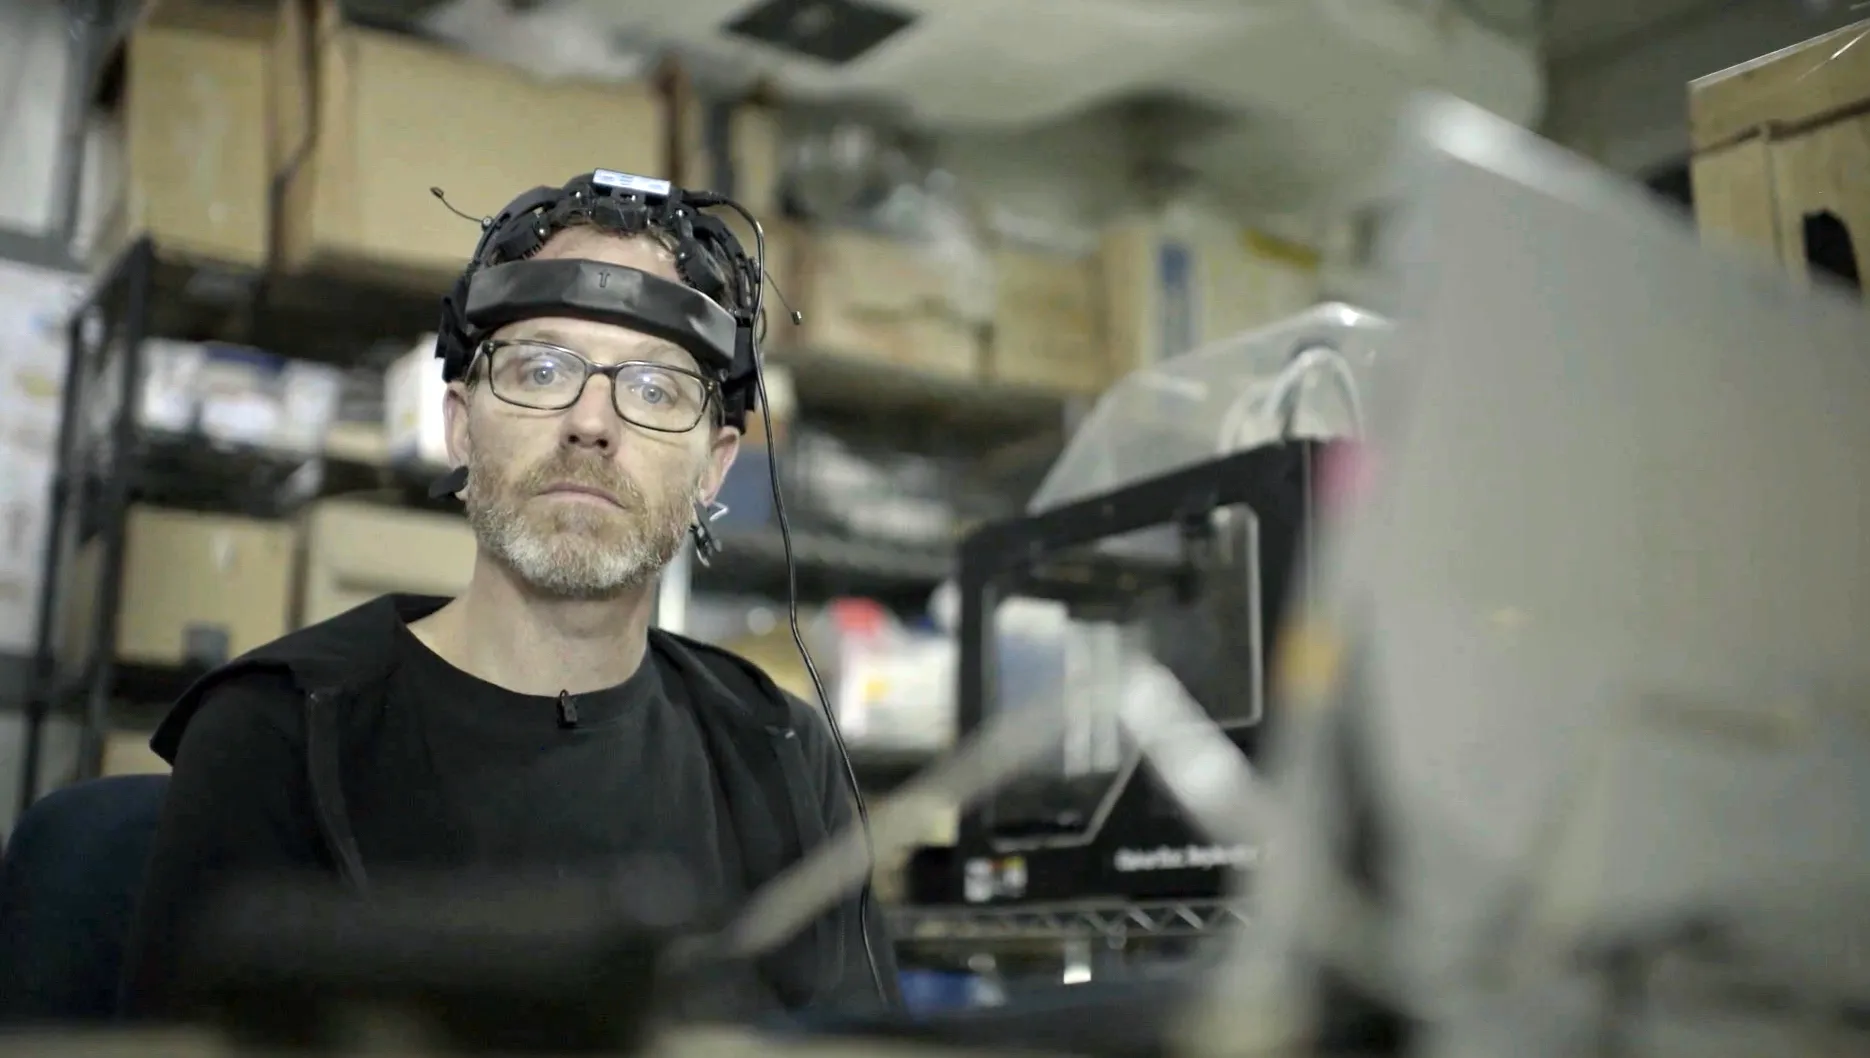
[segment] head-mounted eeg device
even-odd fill
[[[628,327],[684,348],[720,390],[724,422],[741,428],[758,395],[754,335],[762,308],[763,246],[750,257],[725,222],[702,211],[713,206],[739,207],[715,193],[684,191],[667,181],[600,169],[555,188],[541,186],[523,194],[486,221],[472,259],[443,302],[436,347],[447,381],[464,378],[480,345],[498,328],[530,317],[563,316]],[[641,235],[653,238],[673,252],[680,282],[617,264],[572,258],[536,259],[539,250],[555,235],[574,226],[622,236]]]

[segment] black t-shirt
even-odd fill
[[[730,837],[721,824],[720,796],[699,727],[690,710],[669,692],[677,684],[648,651],[638,672],[623,684],[598,692],[567,696],[564,722],[557,697],[516,694],[448,665],[401,625],[377,750],[385,759],[361,772],[371,779],[350,796],[353,825],[365,863],[372,865],[506,870],[548,868],[562,873],[610,872],[633,858],[667,859],[716,907],[742,895],[722,867]]]
[[[348,809],[362,859],[375,877],[401,870],[488,871],[621,872],[648,857],[679,869],[695,913],[715,915],[744,899],[746,888],[706,743],[675,678],[647,651],[640,671],[617,688],[570,697],[577,723],[562,724],[557,697],[520,695],[473,677],[451,666],[399,625],[395,664],[367,759],[346,762]],[[254,673],[216,688],[185,730],[125,967],[125,1008],[133,1016],[168,1013],[177,954],[204,899],[244,880],[286,871],[330,873],[305,774],[303,699],[282,674]],[[734,995],[697,1012],[756,1018],[778,1002],[750,977],[723,983]]]

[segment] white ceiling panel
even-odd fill
[[[587,74],[612,66],[619,77],[640,71],[641,46],[674,45],[734,80],[767,82],[785,96],[808,100],[845,99],[882,103],[931,128],[1002,135],[1062,122],[1103,104],[1140,97],[1183,97],[1238,119],[1236,127],[1195,144],[1179,159],[1235,183],[1252,182],[1273,199],[1286,200],[1299,187],[1356,181],[1385,134],[1402,100],[1418,89],[1446,90],[1521,123],[1536,122],[1543,104],[1543,77],[1534,47],[1484,29],[1450,0],[930,0],[889,0],[890,5],[917,16],[914,24],[850,63],[834,66],[733,37],[721,28],[749,6],[748,0],[562,0],[516,15],[496,0],[456,0],[429,19],[431,27],[466,44],[550,71]],[[1484,0],[1493,6],[1530,0]]]

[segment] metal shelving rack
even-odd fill
[[[121,572],[125,548],[125,522],[130,496],[130,476],[126,464],[135,439],[135,397],[142,380],[141,348],[148,329],[154,248],[146,240],[133,246],[103,278],[69,323],[69,342],[46,540],[33,666],[29,687],[22,759],[20,808],[30,804],[39,788],[42,741],[47,717],[80,702],[82,723],[78,768],[80,778],[98,773],[110,711]],[[61,664],[59,635],[68,569],[81,546],[94,536],[101,538],[96,603],[90,615],[87,655],[69,666]],[[118,401],[104,439],[90,438],[80,414],[92,385],[106,368],[115,369]],[[120,356],[113,364],[108,359],[113,348]],[[115,465],[100,466],[99,455]]]
[[[985,906],[902,906],[890,909],[890,919],[899,943],[974,946],[985,944],[1085,940],[1123,943],[1132,939],[1204,936],[1247,925],[1248,915],[1243,902],[1215,900],[1129,902],[1109,900],[1048,904]]]
[[[75,714],[81,725],[77,778],[96,776],[117,698],[158,703],[178,695],[194,673],[185,667],[162,671],[115,660],[127,513],[143,479],[160,470],[168,454],[221,469],[237,462],[246,488],[257,478],[284,479],[318,456],[289,456],[230,445],[223,450],[194,439],[163,445],[138,422],[136,397],[145,379],[145,342],[151,338],[208,333],[249,340],[280,355],[329,362],[356,356],[374,337],[415,333],[432,324],[434,301],[425,296],[356,288],[305,277],[267,277],[249,270],[170,260],[147,238],[130,246],[98,280],[67,326],[68,349],[35,641],[25,695],[26,721],[20,781],[22,811],[43,782],[43,737],[49,717]],[[948,573],[952,557],[945,552],[847,540],[795,528],[792,537],[803,589],[828,592],[870,589],[924,592]],[[783,582],[783,550],[777,531],[724,532],[725,551],[710,571],[693,570],[693,584]],[[79,658],[61,640],[71,569],[79,550],[93,540],[98,546],[95,588]],[[95,410],[106,398],[112,402],[101,432]],[[372,312],[350,312],[367,302]]]
[[[1231,899],[1168,901],[1087,900],[1047,904],[988,906],[894,907],[888,913],[901,966],[952,972],[959,970],[1014,988],[1079,983],[1109,977],[1122,978],[1171,972],[1176,965],[1194,956],[1208,940],[1249,927],[1245,903]]]
[[[145,237],[128,246],[99,277],[68,323],[68,350],[45,544],[36,639],[25,698],[26,718],[20,777],[21,812],[41,787],[45,722],[54,715],[76,715],[80,723],[77,778],[97,775],[116,697],[157,703],[177,696],[194,673],[186,666],[152,668],[119,662],[115,655],[128,511],[141,489],[160,478],[211,486],[224,478],[239,492],[280,492],[315,456],[239,445],[215,446],[196,437],[166,438],[141,426],[138,415],[148,339],[198,334],[251,338],[285,356],[333,362],[356,356],[374,335],[416,333],[432,319],[433,301],[326,283],[274,284],[256,270],[171,259]],[[72,567],[81,549],[95,541],[98,549],[91,602],[78,643],[63,643]],[[247,495],[241,505],[277,515],[272,496]],[[379,307],[368,315],[349,311],[364,301]]]

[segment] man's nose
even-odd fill
[[[594,375],[587,383],[578,401],[564,413],[561,423],[561,443],[570,447],[591,448],[606,452],[613,450],[620,441],[623,423],[614,408],[610,378]]]

